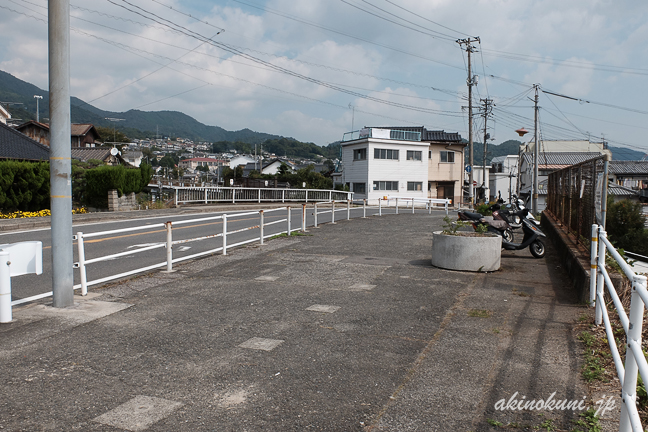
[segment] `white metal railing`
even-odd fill
[[[174,203],[192,203],[227,202],[233,203],[240,202],[283,202],[326,202],[353,199],[353,192],[349,192],[333,190],[309,189],[293,189],[259,188],[192,186],[178,186],[156,185],[162,189],[170,189],[174,197]]]
[[[642,377],[644,383],[648,382],[648,364],[641,345],[641,339],[644,309],[648,304],[647,278],[643,275],[636,274],[619,253],[608,239],[605,230],[601,226],[594,224],[592,228],[590,291],[590,303],[595,302],[595,321],[597,325],[604,324],[608,342],[622,389],[622,400],[620,424],[619,432],[644,432],[637,409],[637,384],[638,372]],[[631,282],[632,289],[629,316],[626,312],[613,285],[605,266],[606,251],[618,263],[623,272]],[[626,352],[624,364],[618,349],[605,302],[604,284],[612,300],[626,335]]]
[[[79,270],[80,283],[73,286],[75,290],[81,289],[81,295],[86,295],[88,287],[156,269],[166,267],[166,271],[173,271],[173,264],[195,258],[220,252],[226,256],[228,249],[250,243],[259,242],[262,246],[266,238],[277,236],[277,231],[266,235],[265,228],[278,224],[285,224],[285,228],[279,232],[289,234],[296,231],[305,231],[307,226],[307,204],[301,204],[301,220],[299,225],[293,224],[290,206],[280,208],[214,216],[178,221],[144,225],[133,227],[89,233],[78,232],[73,237],[77,242],[78,261],[74,263],[74,268]],[[166,240],[135,249],[88,259],[86,255],[85,239],[98,238],[116,234],[136,232],[160,228],[165,231]],[[154,264],[124,272],[88,281],[88,265],[121,258],[162,248],[166,249],[166,260]],[[336,224],[336,213],[346,212],[345,219],[350,221],[352,210],[362,210],[362,217],[366,218],[368,209],[378,209],[377,216],[382,216],[385,212],[381,204],[384,199],[380,199],[378,206],[367,206],[367,199],[355,204],[350,200],[336,200],[313,203],[313,226],[318,227],[320,215],[330,214],[332,224]],[[222,220],[222,229],[219,233],[212,232],[191,239],[173,240],[173,228],[191,223]],[[221,238],[221,244],[217,247],[194,254],[173,258],[173,246],[193,242]],[[240,217],[258,215],[258,223],[241,229],[229,230],[228,224]],[[259,230],[258,236],[232,244],[228,244],[228,236],[250,230]],[[52,291],[12,301],[10,306],[14,306],[52,296]],[[286,217],[266,223],[265,218],[269,213],[286,211]],[[426,207],[431,214],[431,202]],[[423,199],[427,202],[435,200]],[[448,209],[446,204],[446,215]]]

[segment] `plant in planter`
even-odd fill
[[[449,217],[445,217],[444,231],[433,232],[432,257],[431,261],[432,265],[445,269],[467,271],[494,271],[499,269],[501,260],[501,246],[502,238],[498,235],[485,232],[471,232],[457,231],[462,227],[469,226],[470,222],[458,221],[452,221]]]

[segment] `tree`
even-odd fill
[[[610,240],[614,242],[616,247],[632,252],[643,255],[648,255],[648,232],[644,227],[646,219],[642,212],[642,203],[626,200],[622,200],[614,203],[612,196],[608,196],[608,201],[606,221],[606,230]]]
[[[177,162],[174,159],[170,154],[166,154],[159,162],[159,166],[165,167],[168,168],[174,168]]]
[[[205,165],[198,165],[196,168],[196,170],[203,172],[209,172],[209,167]]]
[[[95,128],[101,137],[100,142],[118,142],[129,143],[130,139],[122,132],[118,130],[109,127],[95,126]]]

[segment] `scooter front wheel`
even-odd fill
[[[545,246],[542,242],[542,241],[538,239],[538,240],[534,241],[529,247],[531,254],[536,258],[543,258],[545,254]]]

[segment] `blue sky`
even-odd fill
[[[204,123],[234,130],[244,128],[283,135],[323,145],[341,138],[346,131],[372,125],[419,125],[468,135],[466,54],[454,40],[471,36],[481,37],[472,58],[473,73],[480,76],[472,98],[477,106],[482,98],[493,98],[495,106],[487,125],[495,143],[517,138],[515,128],[533,128],[532,84],[539,83],[542,89],[580,99],[576,101],[540,93],[541,129],[543,139],[606,139],[613,145],[648,152],[643,138],[647,129],[644,80],[648,74],[648,5],[641,1],[543,0],[452,1],[448,0],[231,0],[213,1],[141,0],[96,0],[76,3],[71,1],[72,94],[100,108],[113,111],[142,110],[179,110]],[[0,33],[4,38],[0,53],[0,69],[47,89],[47,36],[45,0],[0,0]],[[476,118],[475,128],[483,128],[483,120]]]

